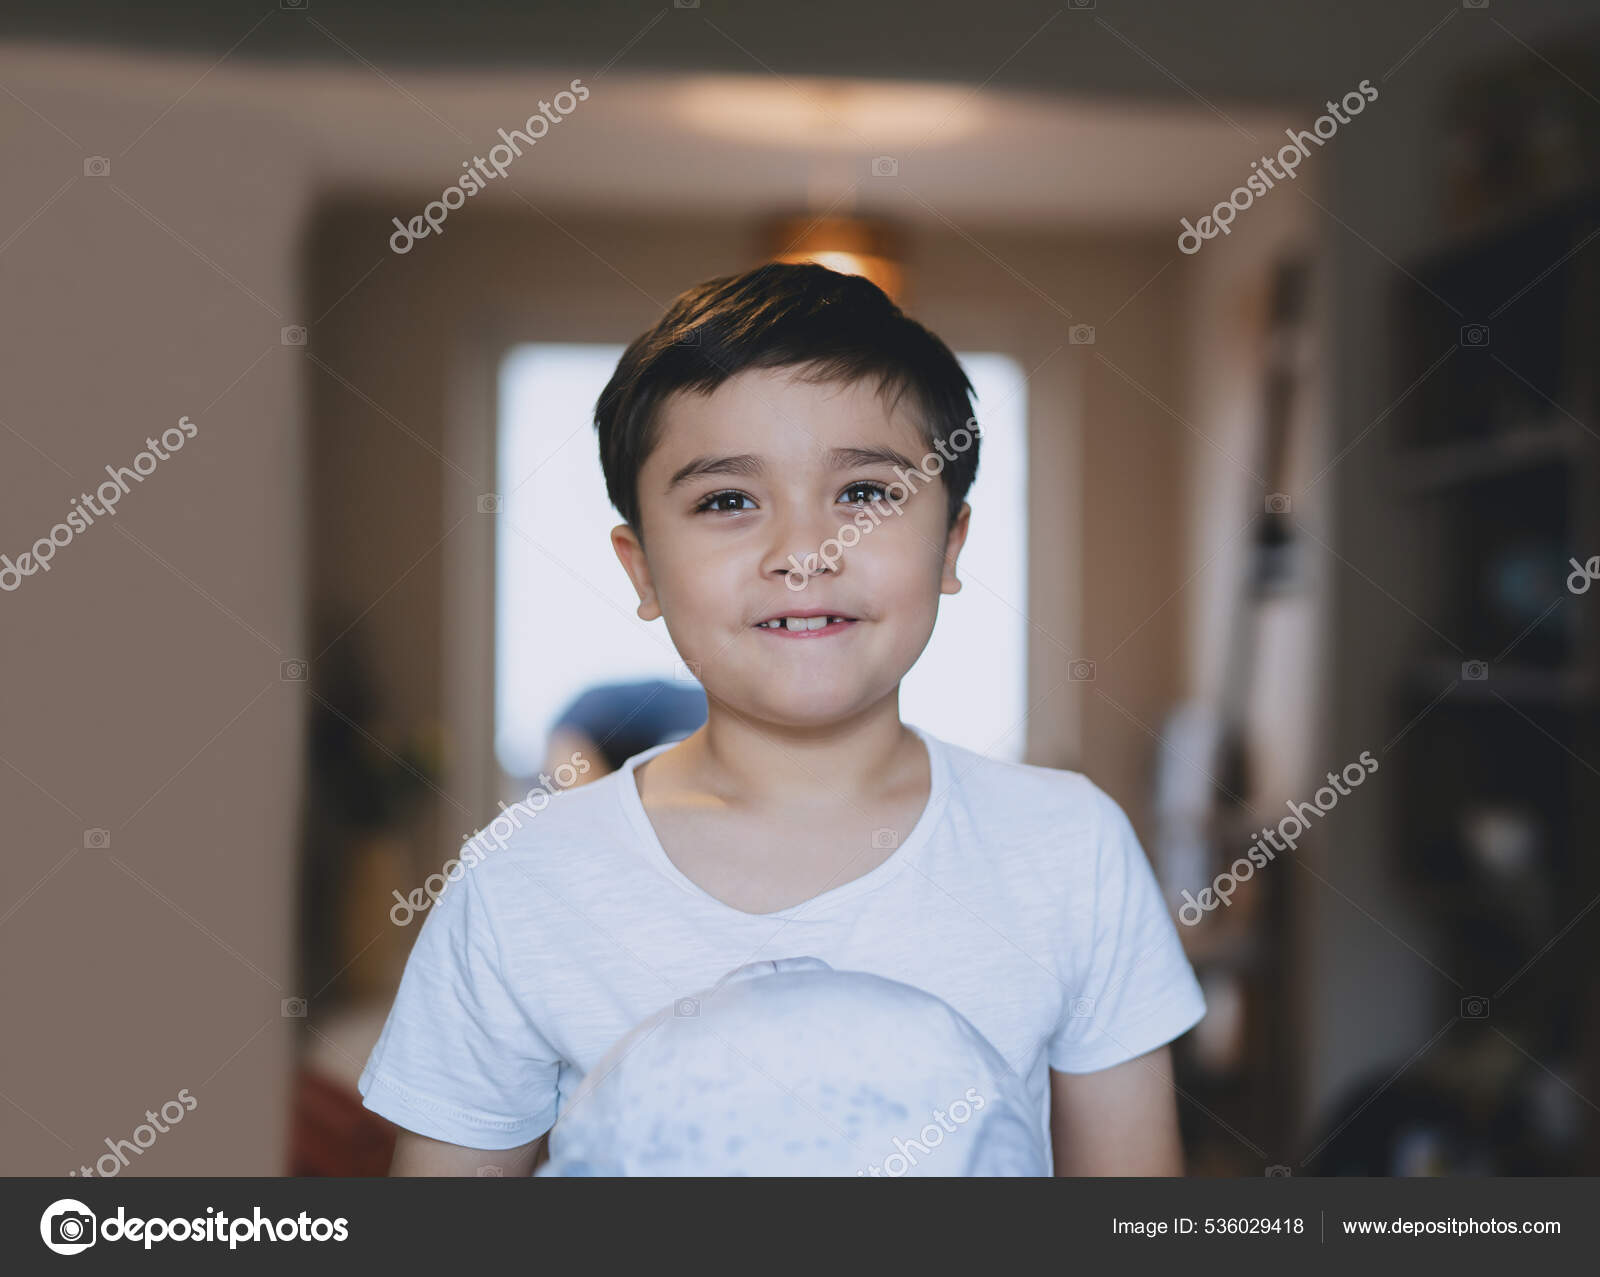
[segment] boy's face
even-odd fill
[[[940,595],[960,590],[954,566],[966,536],[970,507],[963,505],[954,526],[947,526],[947,495],[942,479],[917,473],[928,448],[910,413],[908,393],[890,416],[873,382],[815,384],[797,380],[793,368],[745,370],[707,396],[678,393],[662,404],[658,445],[637,476],[643,547],[625,523],[612,531],[612,541],[639,594],[641,619],[663,618],[678,652],[696,671],[711,698],[758,720],[792,726],[823,726],[864,710],[895,690],[930,638]],[[763,620],[816,611],[854,619],[806,634],[758,627]],[[910,498],[896,478],[897,464],[916,481]],[[845,450],[890,454],[883,457],[835,455]]]

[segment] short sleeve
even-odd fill
[[[1125,814],[1111,798],[1091,785],[1095,807],[1093,915],[1088,929],[1092,937],[1086,964],[1081,956],[1069,968],[1080,973],[1065,997],[1060,1020],[1049,1043],[1049,1067],[1070,1074],[1106,1069],[1166,1044],[1196,1024],[1205,1015],[1205,1002],[1149,863]]]
[[[397,997],[357,1086],[367,1108],[417,1134],[470,1148],[505,1149],[525,1144],[551,1128],[557,1112],[560,1057],[528,1017],[506,979],[494,921],[480,885],[470,870],[443,891],[425,918],[405,967]]]

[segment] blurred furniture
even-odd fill
[[[1600,555],[1600,405],[1594,363],[1600,340],[1600,209],[1600,189],[1564,190],[1540,202],[1484,209],[1396,279],[1391,318],[1401,379],[1415,383],[1396,411],[1393,491],[1372,497],[1396,502],[1410,586],[1404,597],[1430,628],[1389,700],[1390,736],[1406,738],[1395,750],[1388,839],[1421,916],[1432,923],[1437,964],[1466,987],[1438,1008],[1440,1024],[1454,1011],[1460,1019],[1434,1049],[1447,1069],[1453,1059],[1504,1047],[1556,1079],[1555,1110],[1530,1144],[1488,1150],[1497,1173],[1552,1174],[1600,1171],[1600,1003],[1595,977],[1600,962],[1600,864],[1594,831],[1600,808],[1600,590],[1573,592],[1574,565]],[[1495,1112],[1511,1108],[1510,1096],[1485,1099]],[[1526,1085],[1508,1070],[1506,1087]]]
[[[396,1142],[397,1128],[362,1105],[359,1094],[343,1083],[302,1067],[296,1072],[291,1141],[291,1177],[386,1177]]]
[[[1568,39],[1554,57],[1564,69],[1556,71],[1550,59],[1525,48],[1459,80],[1445,100],[1443,214],[1448,223],[1470,229],[1491,219],[1542,206],[1583,186],[1600,167],[1600,127],[1596,127],[1593,96],[1585,86],[1600,80],[1600,46],[1588,39]]]
[[[356,1082],[378,1039],[387,1016],[392,994],[378,997],[331,1007],[313,1006],[306,1024],[317,1031],[307,1033],[295,1075],[288,1173],[295,1176],[386,1176],[398,1131],[393,1124],[363,1106]]]

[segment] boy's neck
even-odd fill
[[[823,727],[797,728],[760,721],[710,702],[706,724],[662,757],[678,755],[665,770],[672,775],[667,787],[693,789],[734,805],[779,806],[828,794],[846,802],[880,797],[885,790],[912,783],[924,765],[922,742],[899,720],[898,689],[863,713]]]

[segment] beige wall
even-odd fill
[[[284,1164],[290,1058],[305,1023],[280,1016],[281,999],[296,995],[291,900],[307,707],[302,685],[280,682],[280,661],[302,656],[305,529],[303,358],[280,344],[280,327],[303,319],[297,244],[309,188],[298,146],[261,117],[175,112],[129,151],[128,143],[172,101],[170,92],[116,94],[94,84],[45,90],[4,57],[0,76],[37,116],[8,100],[4,124],[7,180],[0,188],[0,360],[1,552],[14,557],[66,515],[71,501],[187,414],[200,433],[57,555],[53,569],[0,596],[0,832],[9,883],[0,910],[0,1013],[7,1048],[0,1054],[0,1173],[68,1174],[187,1087],[199,1107],[138,1160],[137,1174],[280,1173]],[[85,177],[84,158],[110,156],[109,177]],[[85,849],[86,828],[110,829],[109,848]]]

